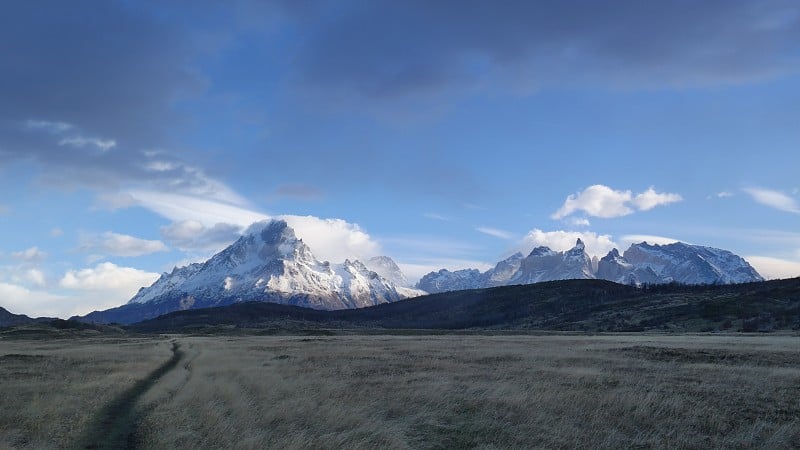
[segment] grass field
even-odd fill
[[[97,415],[126,392],[134,392],[128,445],[146,448],[379,448],[576,448],[656,447],[661,448],[797,448],[800,438],[800,337],[785,335],[671,335],[417,336],[359,335],[315,337],[256,336],[174,337],[155,339],[0,340],[0,447],[35,448],[85,446],[88,438],[102,439]],[[149,381],[134,389],[138,380]]]

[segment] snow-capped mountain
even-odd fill
[[[678,282],[684,284],[726,284],[763,281],[761,275],[745,260],[729,251],[678,242],[666,245],[651,245],[644,243],[634,244],[620,256],[616,249],[601,259],[598,268],[597,277],[625,284],[662,283]]]
[[[579,278],[594,278],[592,268],[591,258],[585,253],[585,246],[579,238],[575,247],[565,252],[556,252],[547,247],[538,247],[533,249],[526,258],[520,253],[516,253],[510,257],[497,263],[494,268],[482,273],[476,269],[465,269],[452,272],[445,269],[425,275],[418,284],[418,288],[431,293],[435,293],[456,290],[473,289],[518,284],[530,284],[545,281]]]
[[[411,287],[410,283],[399,267],[392,258],[385,256],[376,256],[367,260],[364,264],[368,269],[377,273],[384,278],[392,282],[399,287]]]
[[[584,243],[578,238],[575,247],[565,252],[556,252],[546,247],[537,247],[522,261],[519,270],[510,279],[508,284],[529,284],[544,281],[571,279],[587,279],[594,278],[591,259],[586,253]]]
[[[467,269],[452,271],[446,269],[442,269],[437,272],[431,272],[421,278],[416,287],[430,293],[435,293],[458,290],[476,289],[483,287],[483,281],[481,272],[476,269]]]
[[[267,301],[328,310],[366,307],[424,294],[419,290],[397,285],[391,280],[383,277],[357,260],[346,260],[339,265],[317,260],[310,249],[283,220],[255,223],[234,243],[203,263],[197,263],[165,273],[150,287],[142,288],[127,304],[114,310],[137,310],[136,318],[108,319],[102,317],[117,317],[109,311],[92,313],[83,319],[90,321],[109,321],[128,322],[151,317],[175,310],[222,305],[243,301]],[[392,259],[385,257],[374,263],[389,269],[393,278],[400,280],[406,279]]]
[[[526,258],[518,253],[500,262],[493,268],[481,274],[477,269],[466,269],[452,272],[445,269],[425,275],[418,284],[419,288],[431,293],[518,284],[530,284],[538,282],[571,279],[604,279],[625,284],[641,284],[646,283],[661,284],[675,282],[686,284],[724,284],[763,281],[762,277],[742,258],[728,251],[681,243],[665,245],[634,244],[621,256],[616,248],[599,261],[586,254],[584,243],[578,238],[575,247],[565,252],[557,252],[547,247],[535,247]]]

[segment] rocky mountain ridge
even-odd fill
[[[597,262],[586,253],[584,244],[579,238],[574,247],[564,252],[558,252],[543,246],[534,248],[527,257],[517,253],[499,263],[493,268],[483,273],[475,269],[464,269],[451,272],[445,269],[425,275],[416,286],[420,289],[432,293],[469,289],[474,289],[572,279],[602,279],[631,285],[676,283],[687,284],[727,284],[742,283],[765,280],[745,260],[729,251],[677,242],[665,245],[651,245],[644,242],[631,245],[622,255],[615,248]]]

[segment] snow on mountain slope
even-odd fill
[[[397,287],[409,287],[410,283],[399,267],[392,258],[385,256],[375,256],[363,263],[368,269],[377,273],[384,278],[393,282]]]
[[[628,283],[662,283],[677,282],[685,284],[725,284],[763,281],[762,277],[742,258],[726,250],[687,244],[679,242],[666,245],[652,245],[644,243],[634,244],[622,255],[622,261],[631,265],[622,272]],[[617,281],[617,279],[605,278]]]
[[[482,273],[476,269],[467,269],[454,271],[452,272],[446,269],[442,269],[437,272],[432,272],[422,277],[418,283],[417,288],[430,293],[435,293],[458,290],[474,289],[483,287]]]
[[[420,294],[412,289],[398,289],[394,282],[379,275],[358,261],[347,260],[339,265],[317,260],[310,249],[283,220],[255,223],[234,243],[204,263],[175,269],[170,273],[165,273],[151,287],[141,289],[129,304],[157,303],[182,298],[203,299],[203,305],[214,299],[229,301],[268,300],[320,309],[339,309],[364,307],[398,300]],[[404,277],[398,267],[394,277]]]
[[[418,286],[432,293],[453,290],[481,288],[515,284],[529,284],[554,280],[599,278],[625,284],[638,284],[649,283],[660,284],[674,282],[686,284],[723,284],[762,281],[762,277],[742,258],[728,251],[682,243],[664,245],[634,244],[622,255],[615,249],[595,263],[586,253],[584,243],[578,238],[575,247],[565,252],[557,252],[547,247],[535,247],[527,257],[517,254],[499,263],[492,269],[482,274],[474,268],[452,272],[443,269],[424,276]]]

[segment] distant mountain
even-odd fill
[[[132,325],[130,330],[146,332],[212,332],[216,328],[229,333],[231,325],[240,328],[267,328],[277,332],[329,332],[333,329],[365,329],[538,330],[605,331],[751,331],[800,330],[800,277],[795,279],[725,285],[649,285],[638,288],[603,280],[566,280],[441,293],[360,309],[325,311],[268,303],[240,303],[223,307],[181,311]]]
[[[14,314],[5,309],[0,306],[0,327],[9,327],[19,325],[31,324],[32,323],[47,322],[55,320],[54,318],[43,317],[37,318],[33,318],[20,314]]]
[[[683,243],[676,243],[665,245],[634,244],[621,256],[616,248],[599,261],[588,256],[583,242],[578,238],[575,247],[565,252],[557,252],[547,247],[535,247],[526,258],[518,253],[500,262],[493,268],[483,273],[475,269],[466,269],[452,272],[445,269],[425,275],[418,283],[419,288],[431,293],[435,293],[467,289],[473,289],[571,279],[604,279],[623,284],[663,284],[675,282],[682,284],[725,284],[763,281],[762,277],[742,258],[728,251]]]
[[[599,261],[597,277],[625,284],[639,284],[648,283],[661,284],[673,282],[684,284],[730,284],[763,281],[763,277],[745,260],[729,251],[677,242],[666,245],[650,245],[646,243],[633,244],[621,257],[615,249]]]
[[[318,261],[310,249],[283,220],[256,223],[237,241],[205,262],[174,269],[171,273],[165,273],[150,287],[141,289],[126,305],[109,310],[90,313],[79,320],[101,323],[131,323],[177,310],[214,306],[246,301],[266,301],[326,310],[360,308],[390,302],[422,294],[419,290],[397,285],[392,279],[400,281],[406,279],[395,263],[388,257],[371,260],[370,264],[389,275],[391,279],[385,278],[356,260],[346,260],[341,265]]]

